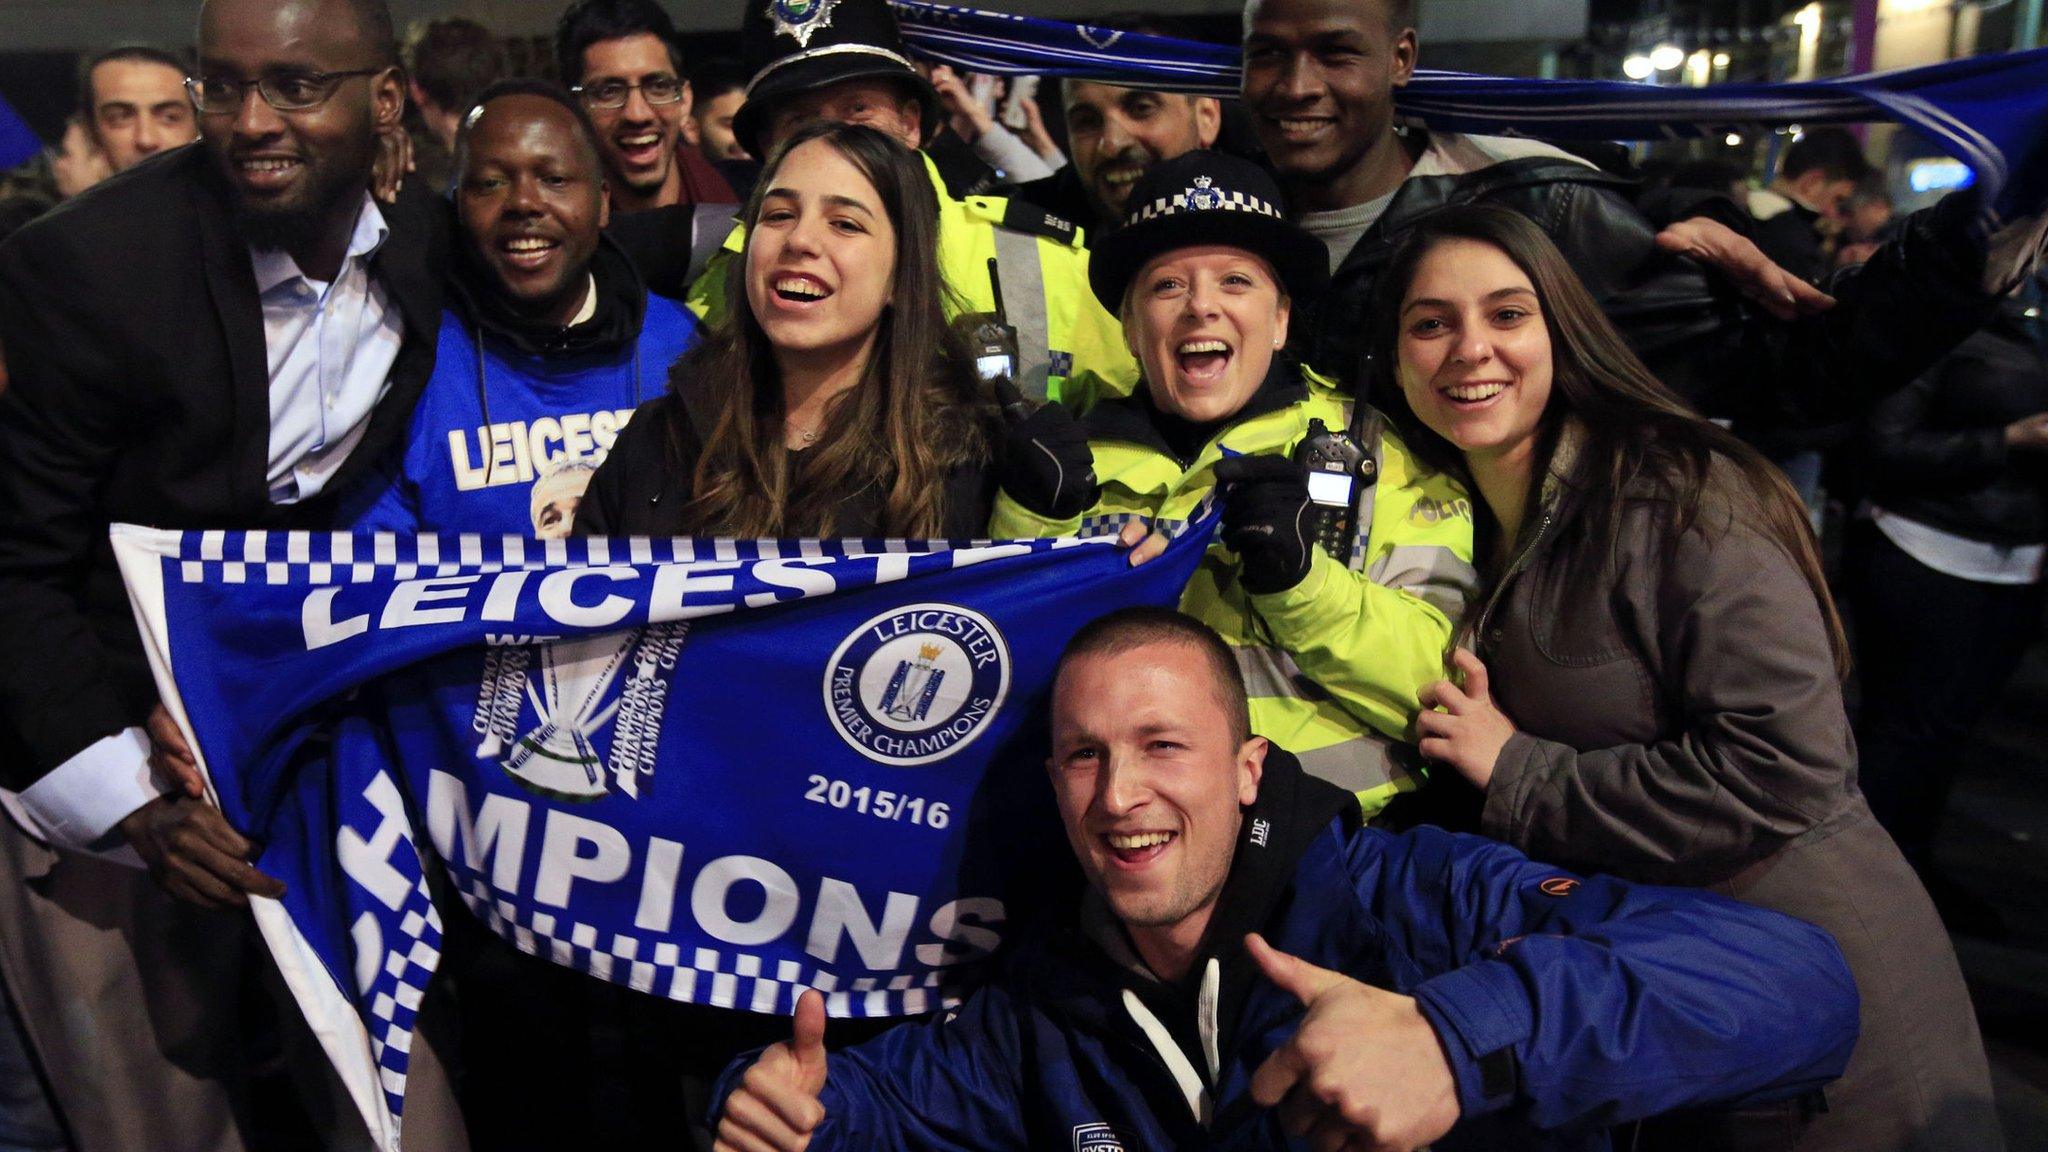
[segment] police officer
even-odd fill
[[[1016,383],[1033,400],[1057,398],[1083,409],[1101,396],[1129,394],[1138,374],[1113,317],[1098,305],[1088,286],[1088,253],[1079,227],[1021,202],[993,196],[952,197],[928,155],[924,158],[940,202],[940,257],[946,282],[967,312],[996,313],[999,286],[1002,318],[1017,332]],[[936,93],[908,59],[886,0],[748,0],[741,30],[743,57],[752,78],[732,128],[750,154],[767,157],[779,141],[805,122],[828,118],[876,127],[915,149],[929,142],[942,122]],[[690,305],[714,324],[725,314],[723,264],[742,249],[743,231],[736,228],[690,291]]]
[[[1133,189],[1124,226],[1100,242],[1090,277],[1097,297],[1123,317],[1125,339],[1142,367],[1142,386],[1129,398],[1104,400],[1077,422],[1053,404],[1011,429],[1001,450],[1001,484],[991,534],[1002,538],[1123,532],[1127,543],[1142,538],[1136,519],[1168,534],[1193,517],[1213,490],[1224,488],[1223,534],[1186,590],[1181,607],[1226,637],[1249,687],[1254,729],[1298,754],[1306,770],[1358,793],[1369,815],[1418,784],[1411,758],[1393,754],[1392,744],[1410,740],[1421,687],[1441,676],[1443,654],[1475,581],[1470,503],[1454,479],[1425,469],[1375,413],[1283,355],[1292,301],[1310,299],[1327,281],[1327,256],[1320,242],[1284,218],[1272,179],[1251,162],[1204,149],[1155,165]],[[1139,563],[1157,551],[1149,540],[1133,554]]]

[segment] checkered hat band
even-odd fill
[[[1284,214],[1273,204],[1241,191],[1219,191],[1210,191],[1206,197],[1215,202],[1203,207],[1195,207],[1189,203],[1190,198],[1187,192],[1177,193],[1170,197],[1162,197],[1142,206],[1127,221],[1127,226],[1184,212],[1203,212],[1222,211],[1247,212],[1284,220]]]

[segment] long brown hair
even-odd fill
[[[1847,647],[1805,508],[1781,471],[1744,442],[1696,414],[1685,401],[1654,377],[1626,343],[1550,239],[1532,221],[1513,211],[1490,205],[1466,205],[1441,210],[1419,221],[1397,250],[1379,282],[1367,386],[1374,402],[1425,461],[1470,480],[1462,454],[1415,417],[1399,384],[1398,365],[1399,310],[1423,259],[1442,242],[1469,239],[1500,250],[1528,276],[1536,293],[1551,342],[1553,385],[1539,434],[1538,481],[1548,472],[1560,429],[1569,417],[1586,432],[1570,483],[1586,498],[1590,529],[1613,548],[1627,504],[1642,497],[1644,479],[1671,509],[1669,528],[1676,537],[1698,522],[1714,457],[1725,459],[1740,481],[1729,494],[1732,514],[1752,524],[1795,562],[1820,607],[1839,674],[1847,671]],[[1540,483],[1531,487],[1530,500],[1539,499]]]
[[[681,403],[672,408],[671,437],[680,458],[687,459],[686,443],[697,444],[691,498],[682,515],[691,532],[742,537],[834,534],[839,506],[850,496],[874,487],[883,491],[883,533],[909,537],[940,536],[946,519],[945,478],[950,469],[986,458],[985,407],[977,399],[958,336],[945,317],[946,290],[938,265],[938,203],[920,156],[872,128],[827,121],[796,130],[771,156],[741,214],[751,242],[762,203],[784,158],[808,141],[823,140],[862,173],[875,189],[896,234],[893,293],[879,320],[876,342],[859,382],[830,402],[817,445],[793,455],[784,448],[783,392],[773,351],[747,300],[747,251],[729,261],[725,285],[728,313],[671,372],[671,390],[701,389],[713,418],[694,428]]]

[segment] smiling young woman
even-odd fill
[[[1455,654],[1463,683],[1437,682],[1424,693],[1420,750],[1482,791],[1481,830],[1542,860],[1641,881],[1705,887],[1815,923],[1834,934],[1860,986],[1862,1035],[1845,1076],[1827,1089],[1825,1110],[1797,1101],[1738,1112],[1647,1121],[1633,1148],[1908,1150],[1999,1146],[1985,1058],[1955,957],[1925,892],[1861,796],[1841,688],[1843,642],[1801,506],[1782,475],[1741,442],[1694,414],[1638,362],[1551,242],[1527,218],[1497,207],[1460,207],[1430,216],[1398,250],[1382,283],[1372,395],[1424,457],[1469,478],[1476,493],[1482,570],[1493,587],[1462,629],[1476,651]]]
[[[670,394],[641,408],[595,479],[577,528],[584,533],[670,535],[971,537],[983,534],[993,487],[988,478],[993,408],[978,395],[969,360],[941,310],[943,287],[937,262],[937,203],[916,154],[873,128],[826,122],[796,131],[772,156],[742,216],[748,240],[742,258],[728,264],[727,299],[747,301],[672,371]]]

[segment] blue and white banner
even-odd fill
[[[1584,140],[1638,140],[1704,136],[1759,127],[1890,121],[1913,127],[1973,170],[1988,204],[2002,220],[2032,214],[2048,201],[2048,49],[1971,57],[1923,67],[1797,83],[1734,83],[1695,88],[1607,81],[1507,78],[1423,69],[1394,94],[1397,113],[1409,122],[1444,131]],[[907,46],[919,57],[996,75],[1039,74],[1230,98],[1238,95],[1241,59],[1238,47],[1200,43],[916,0],[892,0]]]
[[[186,729],[224,816],[264,848],[255,864],[289,886],[281,901],[252,901],[267,943],[376,1137],[395,1152],[415,1016],[440,954],[441,928],[424,871],[434,859],[472,912],[519,949],[656,996],[763,1013],[790,1013],[801,989],[817,987],[840,1017],[912,1014],[951,1003],[1064,847],[1044,780],[1044,698],[1059,649],[1085,621],[1123,604],[1174,604],[1213,532],[1213,516],[1183,531],[1161,559],[1135,569],[1109,539],[1009,542],[582,540],[114,529],[114,544],[166,705]]]

